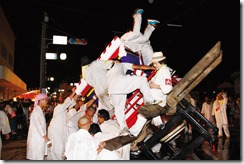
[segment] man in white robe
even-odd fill
[[[64,154],[67,160],[94,160],[97,158],[97,154],[100,153],[105,145],[105,144],[106,143],[102,142],[97,145],[93,137],[89,132],[88,130],[90,129],[90,120],[85,116],[84,116],[79,119],[78,124],[80,129],[76,132],[72,133],[69,137],[65,147],[65,152]]]
[[[67,120],[68,111],[67,113],[68,108],[69,108],[75,105],[75,102],[78,96],[79,95],[75,95],[75,90],[73,87],[72,92],[65,100],[62,104],[58,104],[54,109],[53,116],[49,125],[48,130],[48,136],[50,139],[52,143],[52,147],[49,149],[48,150],[48,155],[47,159],[50,160],[63,160],[64,156],[63,157],[64,153],[65,145],[67,141],[68,133],[67,128],[67,124],[68,118]]]
[[[51,147],[51,143],[46,133],[46,122],[43,111],[48,105],[48,96],[42,93],[36,96],[36,98],[33,111],[32,112],[30,118],[30,122],[27,139],[27,153],[26,158],[30,160],[44,160],[45,155],[47,155],[47,147]]]
[[[85,72],[84,78],[87,82],[88,84],[94,88],[94,91],[99,100],[98,105],[98,109],[102,109],[104,108],[109,111],[109,112],[111,116],[114,114],[113,110],[113,106],[111,105],[108,93],[108,87],[106,74],[107,72],[111,67],[113,63],[113,61],[111,60],[94,60],[94,61],[87,65]]]
[[[6,135],[5,138],[8,139],[10,138],[10,134],[8,134],[12,131],[11,130],[8,118],[5,112],[1,110],[0,111],[0,130],[1,134]],[[1,135],[0,138],[0,160],[1,160],[2,144]]]
[[[104,134],[110,134],[110,138],[107,138],[107,140],[113,138],[114,138],[120,135],[120,131],[118,122],[115,120],[111,119],[109,115],[107,110],[103,109],[99,109],[101,110],[98,110],[98,121],[100,125],[101,132]],[[130,160],[130,148],[131,148],[130,144],[126,144],[128,145],[125,145],[116,151],[120,153],[122,161],[123,160]]]
[[[97,145],[101,142],[113,138],[113,136],[111,132],[107,133],[102,133],[101,129],[99,125],[95,123],[91,124],[90,127],[89,132],[92,134],[95,141]],[[103,149],[97,156],[96,160],[122,160],[122,158],[121,153],[123,152],[116,150],[112,151],[105,149]]]
[[[230,138],[230,134],[228,126],[228,118],[226,112],[227,107],[227,103],[228,99],[225,93],[223,92],[221,92],[217,94],[216,99],[213,104],[212,113],[213,116],[215,116],[216,125],[218,129],[218,137],[223,137],[223,130],[224,128],[224,132],[227,138]]]
[[[212,123],[213,123],[212,109],[213,103],[212,103],[210,98],[207,96],[205,97],[205,101],[202,105],[201,113],[206,119]]]
[[[127,95],[128,94],[136,90],[136,89],[140,89],[140,91],[143,95],[143,99],[145,104],[151,104],[156,103],[156,101],[153,97],[150,91],[150,88],[146,77],[142,76],[132,75],[128,75],[125,73],[129,70],[139,69],[140,70],[154,70],[154,68],[150,66],[142,65],[137,65],[130,63],[121,63],[117,60],[114,60],[114,64],[112,68],[109,69],[107,73],[108,87],[108,91],[111,102],[115,109],[114,108],[116,118],[120,126],[120,130],[121,134],[128,132],[128,128],[126,122],[125,113],[124,113]]]
[[[81,117],[85,115],[85,113],[88,108],[88,107],[92,106],[92,105],[96,99],[96,97],[94,94],[93,98],[86,103],[84,105],[84,102],[85,100],[81,98],[82,99],[77,99],[76,101],[76,105],[68,110],[68,118],[67,127],[68,133],[68,137],[73,133],[79,130],[78,125],[78,121]]]

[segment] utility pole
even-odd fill
[[[40,91],[41,93],[45,93],[46,91],[45,92],[46,83],[45,85],[46,81],[46,61],[45,57],[46,51],[46,35],[47,23],[49,19],[46,12],[44,12],[44,18],[42,24],[41,42],[41,46],[40,63]]]

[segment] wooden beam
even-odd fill
[[[167,103],[170,107],[175,107],[182,98],[187,94],[200,82],[220,63],[222,58],[222,54],[220,54],[221,49],[221,45],[220,41],[215,44],[215,45],[196,65],[176,84],[171,92],[168,96]],[[217,62],[214,61],[217,60]],[[220,58],[218,57],[221,56]],[[201,75],[204,74],[206,75]]]

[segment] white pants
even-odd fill
[[[122,130],[122,129],[127,127],[125,115],[125,106],[127,95],[125,94],[114,94],[110,95],[110,98],[112,103],[115,108],[115,115],[119,125],[120,126],[119,129]]]
[[[224,128],[224,132],[227,137],[230,137],[230,134],[229,129],[227,124],[223,124],[219,126],[218,127],[218,134],[219,136],[223,136],[223,130]],[[222,128],[223,128],[223,129],[222,130]]]
[[[121,86],[121,91],[118,93],[112,92],[112,94],[110,94],[110,99],[112,104],[113,104],[115,112],[115,115],[120,126],[120,130],[121,130],[126,127],[127,127],[126,120],[124,112],[125,112],[125,107],[127,95],[128,94],[136,90],[136,89],[140,89],[140,90],[143,95],[144,102],[152,102],[154,99],[152,95],[151,94],[150,88],[146,77],[138,76],[125,76],[123,80],[124,81],[123,85],[125,86]]]
[[[150,65],[153,53],[153,49],[150,43],[150,41],[149,39],[152,33],[155,29],[156,28],[150,25],[147,26],[143,34],[140,32],[142,19],[141,15],[137,14],[134,18],[134,22],[133,31],[128,32],[124,34],[121,38],[121,40],[127,48],[128,47],[131,51],[136,52],[138,52],[142,55],[143,59],[143,64],[146,65]]]

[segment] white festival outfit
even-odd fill
[[[227,104],[228,98],[225,96],[224,95],[222,100],[218,100],[216,99],[213,104],[212,113],[213,117],[214,115],[216,120],[216,125],[218,129],[218,136],[223,136],[223,132],[222,127],[224,130],[224,134],[225,132],[226,137],[230,137],[230,134],[228,126],[228,119],[226,111],[227,107]]]
[[[67,114],[67,109],[75,105],[75,101],[69,97],[68,96],[62,104],[58,104],[54,109],[53,116],[49,125],[48,130],[48,137],[50,140],[52,144],[52,145],[48,150],[48,160],[63,160],[63,156],[66,142],[67,142],[68,134],[67,125],[68,117],[67,119],[68,112]]]
[[[119,124],[118,124],[117,120],[110,119],[105,121],[100,125],[100,128],[102,132],[103,133],[107,133],[111,134],[111,138],[107,138],[109,139],[119,136],[120,134]],[[130,160],[130,146],[131,148],[130,144],[128,144],[122,147],[115,151],[121,152],[119,153],[122,154],[121,159],[126,160]]]
[[[151,92],[154,98],[157,99],[162,100],[162,102],[158,104],[161,107],[165,107],[167,102],[167,95],[171,92],[173,87],[172,88],[171,74],[170,69],[172,69],[166,66],[168,65],[164,64],[163,64],[159,70],[156,73],[153,77],[150,82],[152,82],[158,85],[160,85],[160,89],[151,88]],[[158,116],[153,118],[151,123],[155,125],[156,126],[158,126],[163,123],[161,117],[162,116]],[[151,149],[156,152],[158,152],[159,151],[161,147],[161,143],[160,143],[156,145]]]
[[[99,154],[97,156],[96,160],[122,160],[121,154],[116,150],[112,151],[108,150],[104,148],[103,148]],[[105,133],[99,132],[97,133],[93,136],[95,141],[97,145],[98,148],[99,143],[103,141],[105,141],[114,137],[113,136],[111,133]]]
[[[149,82],[149,83],[152,82],[160,86],[160,89],[155,88],[151,88],[151,93],[155,99],[162,100],[162,102],[158,104],[158,107],[161,108],[165,107],[165,106],[167,102],[167,95],[171,92],[173,88],[172,83],[171,70],[173,70],[166,65],[167,64],[162,64],[160,68],[158,69],[156,73]],[[159,52],[155,52],[153,53],[152,62],[158,62],[166,59],[166,58],[161,51]],[[153,123],[156,127],[157,126],[163,123],[160,116],[158,116],[152,119],[152,125]]]
[[[0,158],[1,160],[2,145],[2,141],[1,137],[3,133],[3,135],[10,133],[11,131],[11,130],[8,118],[5,112],[1,110],[0,111],[0,133],[1,131],[0,135],[1,133],[0,140]]]
[[[95,60],[87,66],[84,79],[86,80],[88,84],[94,88],[94,91],[99,101],[97,110],[101,109],[105,109],[109,111],[111,117],[113,115],[112,108],[113,110],[113,106],[111,105],[108,93],[108,86],[106,74],[109,69],[111,68],[113,61],[111,60]]]
[[[155,29],[155,27],[151,25],[148,24],[143,35],[140,31],[141,27],[142,18],[141,14],[135,14],[134,17],[134,22],[133,31],[130,31],[121,36],[121,40],[125,47],[129,48],[132,51],[136,53],[137,52],[138,52],[142,55],[143,59],[143,64],[146,65],[150,65],[151,63],[153,53],[153,49],[150,43],[150,41],[149,39],[152,33]]]
[[[47,145],[44,138],[43,138],[46,134],[46,122],[45,117],[43,111],[40,106],[36,105],[33,110],[30,117],[30,122],[27,139],[27,153],[26,158],[30,160],[44,160],[44,156],[47,155]]]
[[[65,151],[64,155],[66,156],[67,160],[96,160],[98,152],[97,151],[97,145],[93,137],[88,131],[83,129],[80,129],[76,132],[72,133],[69,137],[65,147]]]
[[[212,122],[213,120],[212,113],[212,109],[213,105],[211,101],[209,105],[207,102],[204,102],[202,105],[202,107],[201,112],[208,121]]]
[[[80,119],[83,115],[84,116],[86,108],[86,104],[83,104],[77,112],[75,108],[70,108],[68,112],[68,118],[67,125],[68,137],[73,133],[79,130],[78,123],[79,117]]]
[[[117,120],[120,126],[120,130],[127,128],[126,120],[125,115],[125,107],[127,95],[128,94],[136,90],[136,89],[140,89],[140,91],[143,95],[144,102],[153,102],[154,100],[151,94],[149,85],[146,77],[133,75],[126,75],[127,70],[131,70],[133,71],[132,65],[134,64],[130,63],[115,63],[113,67],[107,72],[108,87],[108,91],[112,105],[114,106],[115,114]]]

